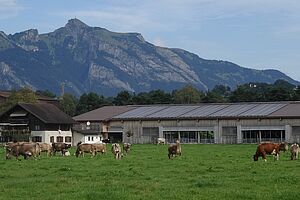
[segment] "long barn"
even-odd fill
[[[300,142],[300,102],[265,102],[261,103],[253,102],[247,103],[215,103],[191,105],[154,105],[132,106],[106,106],[90,112],[74,117],[78,123],[74,130],[93,130],[92,126],[97,128],[103,138],[110,138],[111,141],[116,142],[145,143],[155,143],[158,137],[163,137],[169,142],[174,142],[177,138],[183,143],[255,143],[265,141],[273,141],[278,142],[282,141],[293,142]],[[87,127],[86,123],[92,125]]]

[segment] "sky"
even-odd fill
[[[38,29],[39,33],[51,32],[65,25],[68,20],[75,17],[90,26],[102,27],[115,32],[140,32],[147,41],[159,46],[184,49],[196,54],[205,59],[224,60],[232,62],[244,67],[258,69],[278,69],[296,80],[300,80],[300,68],[299,64],[300,54],[300,0],[294,0],[166,0],[53,0],[49,1],[37,0],[0,0],[0,30],[8,34],[12,34],[33,28]]]

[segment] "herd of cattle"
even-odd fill
[[[47,156],[51,156],[56,154],[56,152],[61,152],[62,156],[70,156],[70,152],[68,150],[71,146],[70,144],[62,143],[52,143],[51,145],[47,143],[21,142],[10,142],[5,145],[6,153],[6,159],[9,159],[14,156],[19,160],[19,156],[23,156],[25,160],[30,157],[39,158],[42,152],[46,152]],[[286,151],[290,149],[291,156],[291,160],[296,160],[300,151],[299,145],[295,143],[290,146],[286,142],[280,143],[265,142],[259,144],[256,151],[255,155],[253,157],[254,161],[257,161],[260,156],[265,162],[267,155],[274,155],[275,160],[278,160],[280,151]],[[78,142],[75,154],[76,157],[82,156],[83,157],[85,153],[90,153],[94,158],[98,152],[99,153],[103,154],[107,152],[107,147],[106,143],[102,143],[90,144]],[[117,143],[113,143],[111,150],[115,158],[116,159],[120,159],[123,157],[123,153],[128,154],[131,148],[131,143],[123,143],[122,147]],[[179,140],[176,140],[176,143],[168,145],[168,157],[169,159],[173,158],[177,156],[181,156],[181,145]],[[157,144],[166,144],[165,138],[157,138]]]

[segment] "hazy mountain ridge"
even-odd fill
[[[34,89],[48,90],[59,93],[61,81],[66,83],[65,90],[76,94],[93,91],[106,95],[113,95],[122,90],[127,90],[133,92],[149,91],[155,89],[173,90],[187,84],[191,84],[200,89],[207,90],[218,84],[228,85],[233,88],[237,85],[249,82],[261,82],[272,83],[278,79],[283,79],[295,84],[299,83],[277,70],[256,70],[242,67],[226,61],[206,60],[194,54],[181,49],[159,47],[145,41],[140,33],[115,33],[99,27],[90,27],[77,19],[71,19],[65,26],[50,33],[40,34],[36,29],[32,29],[11,35],[0,32],[0,89],[7,89],[28,86]]]

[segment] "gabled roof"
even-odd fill
[[[72,118],[62,111],[56,106],[52,104],[48,103],[40,103],[36,104],[24,103],[20,103],[15,106],[19,106],[39,119],[45,123],[58,124],[72,124],[76,122],[72,119]]]
[[[120,114],[131,110],[136,108],[136,106],[105,106],[94,110],[74,117],[72,118],[76,121],[103,121],[111,119],[112,117]]]

